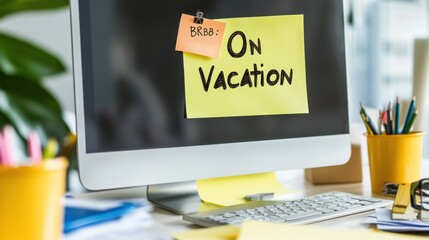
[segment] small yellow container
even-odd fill
[[[59,240],[62,234],[63,218],[63,209],[62,200],[64,196],[66,171],[68,164],[66,159],[61,158],[45,161],[40,164],[32,166],[6,167],[0,165],[0,239],[5,240]]]
[[[385,183],[409,183],[420,179],[420,168],[422,156],[422,149],[424,132],[413,132],[409,134],[391,135],[367,135],[368,151],[372,192],[375,193],[381,193]]]

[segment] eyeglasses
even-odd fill
[[[414,209],[420,210],[424,210],[429,211],[429,178],[425,178],[418,181],[411,183],[410,189],[411,199],[411,204]]]

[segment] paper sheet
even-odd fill
[[[321,240],[344,239],[351,240],[413,240],[428,239],[426,237],[381,232],[376,230],[355,230],[341,229],[325,228],[310,226],[304,226],[281,224],[277,224],[264,222],[246,221],[241,227],[238,240],[258,240],[262,239],[279,240],[291,239],[308,240],[312,240],[316,239]]]
[[[391,217],[392,213],[390,209],[376,209],[376,219],[375,223],[377,224],[377,228],[381,230],[395,232],[428,232],[429,230],[429,222],[427,222],[415,219],[416,220],[393,220]]]
[[[269,173],[255,174],[220,178],[200,180],[197,180],[197,187],[200,198],[205,202],[220,206],[228,206],[245,203],[244,196],[251,194],[274,192],[276,195],[290,193],[294,191],[292,190],[286,189],[278,180],[274,172]]]
[[[237,238],[239,231],[239,227],[230,225],[226,225],[228,226],[212,227],[213,228],[200,229],[189,231],[177,233],[173,233],[173,237],[178,240],[234,240]]]
[[[184,70],[186,109],[187,118],[202,118],[248,116],[288,114],[309,114],[307,94],[304,40],[304,15],[287,15],[280,16],[221,19],[217,20],[227,23],[220,51],[219,57],[215,59],[188,53],[184,53]]]

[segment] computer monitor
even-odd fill
[[[185,1],[169,0],[150,1],[140,0],[71,0],[72,35],[78,143],[78,158],[80,178],[84,186],[91,190],[109,189],[266,172],[342,164],[349,159],[350,149],[347,98],[343,6],[342,0],[189,0]],[[186,114],[183,53],[174,51],[181,13],[195,14],[198,10],[204,11],[204,17],[212,19],[303,14],[304,18],[305,59],[308,113],[298,114],[274,114],[270,115],[197,118],[188,118]]]

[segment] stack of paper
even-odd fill
[[[429,232],[429,222],[427,222],[415,219],[416,220],[394,220],[391,218],[392,214],[391,215],[391,210],[387,209],[376,209],[376,215],[370,215],[365,221],[365,223],[372,224],[376,224],[378,229],[386,231],[397,232]]]

